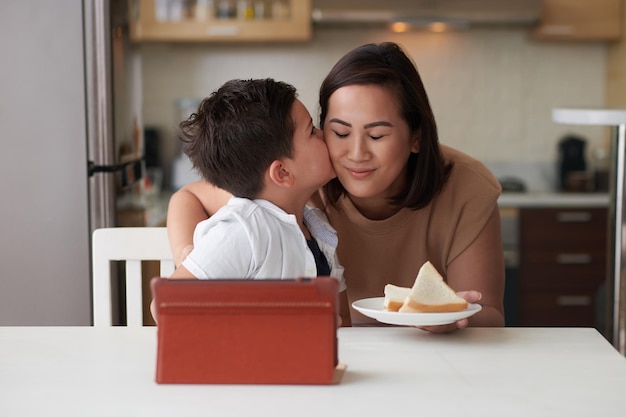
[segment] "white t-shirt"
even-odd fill
[[[196,278],[205,279],[225,278],[230,279],[244,278],[261,279],[286,279],[318,276],[314,257],[298,224],[294,215],[287,213],[267,200],[258,199],[254,200],[232,197],[227,204],[208,219],[199,223],[196,227],[193,240],[194,249],[182,263]],[[304,213],[304,222],[327,260],[333,277],[339,281],[339,292],[346,289],[343,273],[343,268],[338,262],[336,251],[338,241],[336,233],[320,210],[306,206]]]

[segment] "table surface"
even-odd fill
[[[403,414],[417,416],[583,416],[626,416],[626,360],[595,329],[575,328],[470,328],[447,335],[434,335],[414,328],[394,327],[347,328],[339,330],[339,358],[348,367],[341,384],[332,386],[238,385],[160,385],[155,383],[156,331],[154,327],[133,328],[117,327],[0,327],[0,416],[217,416],[221,417],[236,416],[386,416]]]

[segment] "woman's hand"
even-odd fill
[[[469,323],[468,319],[464,318],[456,321],[456,322],[444,325],[424,326],[416,326],[417,328],[433,333],[449,333],[463,328],[468,327]],[[482,298],[482,294],[477,291],[461,291],[456,294],[465,299],[469,303],[477,303]]]
[[[180,255],[176,260],[176,265],[180,265],[185,259],[192,251],[193,249],[193,245],[186,245],[181,251]]]

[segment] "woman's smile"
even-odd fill
[[[357,168],[352,168],[346,167],[346,169],[354,179],[364,179],[368,177],[372,174],[374,173],[375,169]]]

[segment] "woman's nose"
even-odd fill
[[[368,156],[369,152],[368,151],[367,146],[361,138],[357,138],[351,142],[349,146],[350,146],[348,153],[349,158],[354,161],[359,161],[366,160]]]

